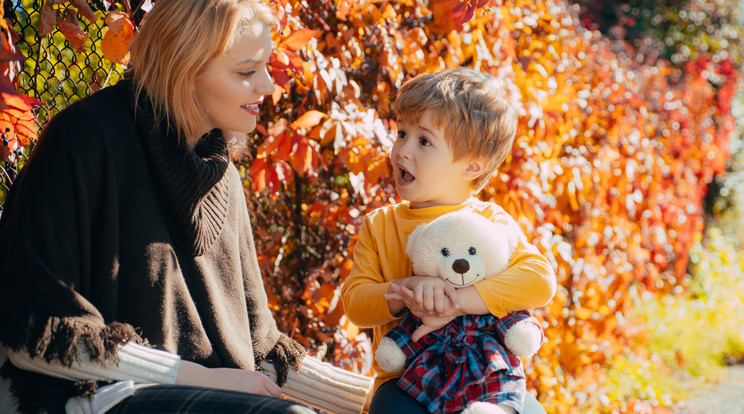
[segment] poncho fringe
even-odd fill
[[[26,351],[33,358],[42,358],[48,362],[56,361],[67,367],[80,360],[82,349],[88,353],[84,356],[91,360],[102,364],[107,360],[118,361],[118,347],[129,342],[147,345],[131,325],[116,322],[106,325],[87,317],[85,322],[79,317],[67,317],[63,318],[52,316],[43,317],[37,314],[26,314],[20,315],[5,311],[2,319],[6,329],[1,330],[4,334],[0,341],[14,351]],[[77,382],[43,375],[17,368],[8,360],[0,370],[0,375],[12,382],[11,390],[17,401],[21,412],[34,413],[64,413],[66,401],[71,396],[89,396],[96,392],[98,385],[95,381],[87,380]]]
[[[285,385],[287,381],[290,366],[298,373],[302,366],[302,361],[306,354],[306,350],[301,345],[284,334],[280,334],[277,342],[271,350],[265,356],[256,356],[256,366],[263,360],[273,364],[277,372],[277,383],[280,387]]]

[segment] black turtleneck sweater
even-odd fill
[[[176,128],[153,122],[152,107],[143,93],[136,106],[131,81],[124,80],[69,106],[50,122],[10,192],[0,222],[0,342],[10,348],[27,350],[32,355],[69,364],[77,356],[75,344],[89,347],[97,360],[115,357],[116,345],[130,340],[142,341],[209,367],[234,367],[253,369],[255,361],[288,351],[290,363],[301,359],[301,350],[278,331],[267,305],[239,173],[229,160],[224,138],[217,129],[204,136],[192,151],[177,137]],[[6,366],[3,373],[14,381],[17,397],[29,392],[22,377],[27,374]],[[26,403],[47,397],[27,395]],[[28,384],[40,388],[35,379]]]

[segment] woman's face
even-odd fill
[[[249,26],[242,37],[238,38],[230,49],[209,61],[198,77],[194,89],[195,96],[200,107],[204,112],[207,130],[218,128],[226,132],[231,131],[245,133],[252,131],[256,125],[256,120],[263,97],[274,92],[274,84],[267,70],[267,64],[273,50],[269,28],[265,27],[257,21]]]

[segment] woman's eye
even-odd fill
[[[239,72],[240,75],[245,77],[249,77],[251,76],[256,72],[254,71],[250,71],[246,72]]]
[[[470,247],[469,250],[469,254],[471,255],[475,255],[476,253],[476,248],[474,247]]]
[[[397,137],[399,138],[397,139],[403,139],[407,136],[406,135],[405,131],[398,131]]]
[[[450,255],[450,251],[446,248],[443,248],[441,251],[442,255],[445,257],[449,256]]]

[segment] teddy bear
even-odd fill
[[[539,349],[544,337],[540,323],[525,310],[499,318],[492,315],[464,315],[455,318],[446,325],[426,335],[417,342],[411,340],[412,333],[422,325],[421,320],[408,312],[397,326],[383,337],[375,353],[376,360],[381,369],[388,372],[395,372],[407,368],[399,380],[398,385],[434,413],[462,412],[472,414],[513,412],[497,402],[510,401],[506,407],[521,407],[526,390],[524,371],[517,356],[530,357]],[[487,277],[496,277],[508,267],[514,249],[524,236],[514,221],[494,222],[471,210],[462,210],[446,214],[416,228],[409,236],[405,252],[411,260],[414,274],[439,277],[458,288],[469,286]]]

